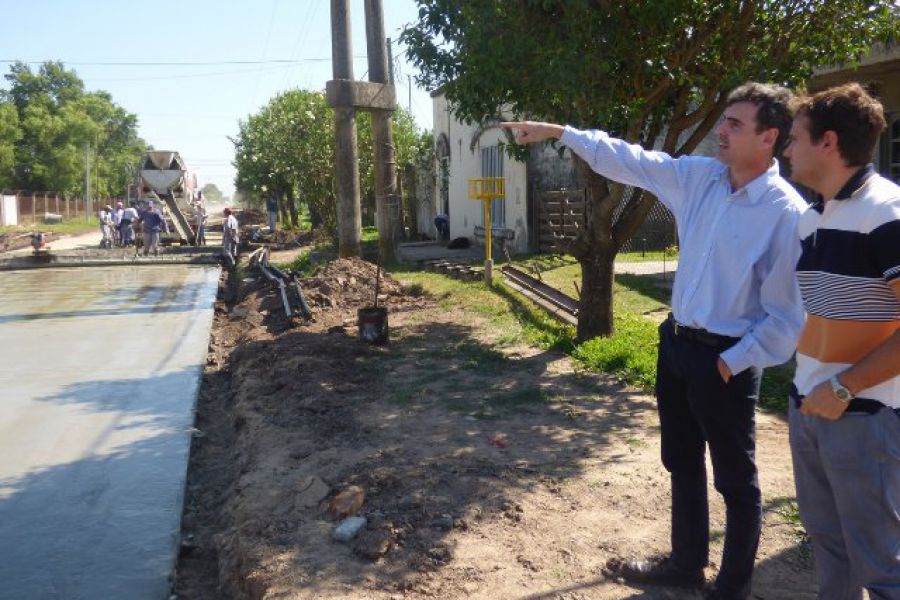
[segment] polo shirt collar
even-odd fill
[[[860,169],[850,177],[844,185],[835,196],[833,200],[845,200],[851,198],[853,194],[857,191],[867,182],[869,178],[876,174],[874,165],[870,163]]]

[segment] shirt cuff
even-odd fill
[[[720,353],[720,357],[726,364],[729,368],[733,376],[737,375],[753,365],[751,354],[745,346],[743,339],[735,345]]]
[[[578,131],[569,125],[565,125],[562,135],[560,137],[560,142],[565,145],[570,147],[576,142],[576,138]]]

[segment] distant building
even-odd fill
[[[852,82],[860,82],[884,104],[888,125],[886,131],[882,134],[874,162],[880,173],[900,184],[900,43],[886,46],[879,45],[875,47],[856,64],[833,66],[817,70],[807,85],[810,92],[816,92],[840,84]]]

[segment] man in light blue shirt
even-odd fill
[[[516,142],[527,143],[558,139],[589,164],[593,170],[609,179],[650,191],[673,212],[677,222],[680,245],[679,265],[673,288],[671,316],[661,325],[656,389],[661,427],[663,463],[672,476],[672,554],[648,561],[611,562],[609,571],[630,581],[685,587],[702,587],[708,558],[709,533],[705,449],[709,445],[716,488],[725,500],[727,515],[723,560],[714,585],[706,590],[706,598],[747,599],[761,527],[761,498],[755,462],[755,414],[762,368],[786,362],[793,352],[804,318],[794,271],[800,248],[794,228],[805,203],[791,185],[780,176],[777,161],[791,126],[791,91],[777,86],[749,83],[731,92],[718,132],[718,158],[684,156],[678,159],[618,140],[599,130],[584,131],[547,123],[526,122],[502,124],[516,130]]]

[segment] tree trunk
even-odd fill
[[[598,336],[610,336],[614,330],[612,302],[612,288],[614,280],[613,263],[617,249],[612,232],[613,211],[622,197],[623,186],[617,184],[611,189],[605,178],[593,172],[583,160],[577,159],[577,164],[587,188],[585,228],[573,245],[570,252],[579,260],[582,270],[581,304],[578,317],[577,342],[583,342]]]
[[[292,229],[298,229],[298,215],[295,201],[293,188],[288,185],[286,194],[287,198],[288,206],[288,210]]]
[[[582,342],[598,336],[610,336],[614,332],[612,300],[612,293],[614,278],[614,253],[599,251],[585,261],[579,261],[582,268],[582,278],[581,299],[577,330],[577,341]]]
[[[317,205],[313,201],[308,203],[309,208],[311,228],[316,229],[324,225],[324,220]]]
[[[286,199],[285,198],[285,194],[282,192],[277,195],[276,203],[277,201],[277,210],[280,216],[280,220],[282,224],[286,225],[289,221],[289,217]]]

